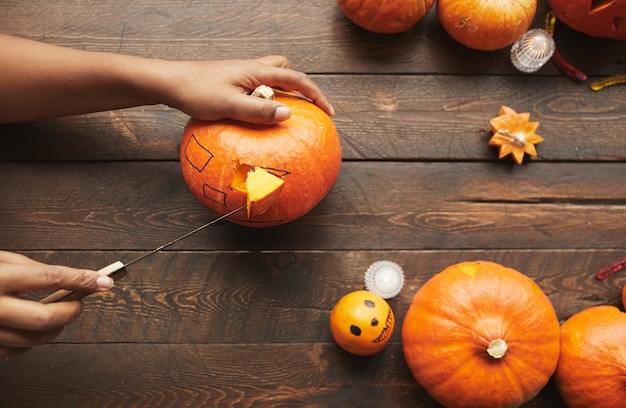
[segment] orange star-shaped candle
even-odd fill
[[[539,122],[530,122],[530,113],[518,113],[514,110],[506,106],[502,106],[498,116],[490,120],[490,129],[494,133],[489,141],[489,145],[499,147],[499,157],[500,159],[508,155],[512,155],[516,163],[521,165],[525,152],[533,157],[538,156],[534,145],[540,143],[545,139],[535,133],[539,125]]]

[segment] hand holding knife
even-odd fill
[[[117,261],[97,271],[101,275],[111,277],[115,282],[127,275],[126,267],[136,263],[196,233],[246,208],[246,204],[230,212],[219,217],[157,248],[129,262],[125,263],[121,261]],[[44,304],[63,301],[79,300],[93,292],[85,292],[62,289],[40,300]]]

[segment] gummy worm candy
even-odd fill
[[[600,269],[596,274],[596,278],[602,280],[622,269],[626,267],[626,257],[623,257],[611,262]]]
[[[587,75],[583,72],[566,61],[559,52],[558,49],[555,49],[552,58],[551,58],[556,67],[574,81],[578,82],[582,82],[587,80]],[[554,36],[554,27],[556,22],[556,18],[555,14],[551,11],[549,11],[546,16],[545,25],[545,31],[549,33],[552,36]]]
[[[610,86],[626,83],[626,75],[621,74],[617,74],[608,77],[591,82],[590,87],[593,91],[598,91]]]

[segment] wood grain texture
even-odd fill
[[[489,260],[517,269],[536,281],[552,301],[560,321],[586,308],[607,303],[619,305],[622,285],[626,283],[626,276],[617,275],[605,281],[596,280],[594,274],[601,266],[624,253],[618,250],[450,250],[394,250],[390,251],[278,251],[249,252],[191,251],[162,252],[128,268],[128,276],[117,282],[116,287],[108,292],[94,294],[85,299],[85,312],[75,324],[68,326],[58,341],[66,343],[144,343],[211,344],[332,342],[329,326],[329,314],[337,300],[350,291],[362,289],[364,272],[371,263],[383,259],[394,261],[404,268],[406,281],[404,289],[399,296],[389,300],[396,316],[396,327],[391,340],[399,343],[401,323],[414,295],[422,284],[449,265],[464,261]],[[24,252],[39,261],[95,268],[113,261],[133,259],[137,254],[132,252],[88,252],[56,251],[52,252]]]
[[[258,1],[240,0],[225,3],[220,0],[157,1],[145,0],[122,3],[118,0],[42,3],[36,0],[8,0],[3,2],[3,12],[0,18],[0,31],[75,48],[113,52],[170,59],[213,59],[254,58],[270,54],[288,55],[296,68],[311,73],[392,73],[396,74],[433,73],[483,75],[517,73],[509,61],[508,49],[491,52],[477,52],[455,42],[443,29],[438,20],[434,9],[412,29],[398,35],[383,35],[370,33],[357,27],[342,15],[335,2],[323,0],[296,2],[289,0]],[[626,46],[624,42],[590,38],[575,32],[558,23],[555,30],[556,42],[563,56],[591,76],[622,73]],[[533,27],[543,27],[548,6],[546,0],[540,0]],[[562,75],[549,63],[538,75]]]
[[[328,316],[335,299],[341,294],[358,288],[364,269],[374,260],[391,259],[403,265],[407,273],[407,285],[399,297],[389,300],[398,318],[398,327],[415,290],[434,273],[452,263],[473,259],[488,259],[518,268],[537,280],[551,299],[561,318],[589,306],[606,302],[617,303],[623,279],[598,283],[589,272],[619,252],[577,251],[357,251],[353,252],[257,253],[161,253],[135,266],[129,277],[111,292],[87,297],[85,311],[79,321],[68,327],[56,344],[35,349],[23,356],[0,363],[2,406],[22,407],[37,405],[45,401],[46,406],[157,406],[173,404],[177,406],[272,406],[276,404],[311,406],[374,406],[439,407],[414,381],[404,363],[398,328],[387,349],[372,358],[360,358],[348,355],[333,344],[328,328]],[[96,265],[99,258],[111,257],[110,253],[54,251],[26,253],[33,258],[52,263]],[[554,390],[550,385],[524,407],[561,407]],[[122,259],[133,253],[120,253]]]
[[[489,248],[493,249],[550,248],[625,248],[626,243],[622,220],[626,219],[626,189],[619,188],[626,177],[626,163],[531,163],[521,166],[510,163],[474,163],[346,162],[331,193],[305,217],[286,225],[267,229],[251,229],[220,222],[210,230],[180,244],[179,249],[279,250],[300,249],[418,249]],[[0,183],[6,196],[2,201],[0,247],[13,250],[46,249],[153,249],[209,221],[214,216],[191,195],[181,176],[178,164],[172,162],[58,163],[0,163]]]
[[[338,113],[334,117],[341,139],[344,160],[340,177],[328,196],[306,216],[288,225],[267,229],[250,229],[222,222],[130,267],[127,275],[110,291],[85,297],[83,314],[52,343],[0,362],[0,407],[347,407],[440,408],[416,383],[403,359],[400,328],[413,295],[432,275],[457,262],[484,259],[515,268],[533,278],[550,298],[561,321],[588,307],[603,304],[619,305],[626,274],[599,281],[593,274],[606,263],[626,255],[626,145],[623,133],[626,111],[624,88],[618,86],[595,92],[566,78],[550,63],[533,75],[518,73],[509,62],[509,49],[478,53],[455,42],[444,32],[433,10],[410,31],[391,36],[368,33],[347,20],[333,1],[105,0],[70,1],[9,0],[2,3],[0,32],[74,48],[170,59],[234,59],[276,54],[288,56],[294,68],[306,72],[324,90]],[[98,269],[116,260],[129,261],[215,218],[190,193],[181,176],[178,160],[180,138],[188,116],[165,106],[156,105],[0,127],[0,249],[16,251],[42,262]],[[385,258],[403,266],[407,280],[401,295],[389,300],[398,321],[390,343],[380,354],[367,358],[352,357],[334,343],[328,326],[330,310],[343,294],[363,287],[363,274],[370,264]],[[509,159],[497,160],[497,151],[488,145],[490,120],[503,104],[531,115],[545,141],[537,146],[539,156],[518,167]],[[593,79],[623,72],[626,42],[586,37],[557,22],[554,39],[561,54]],[[523,408],[564,408],[551,383]],[[533,27],[542,27],[548,4],[540,0]],[[47,293],[24,293],[35,301]]]
[[[617,130],[626,120],[626,102],[619,87],[593,93],[586,86],[574,84],[566,78],[507,76],[370,75],[362,76],[329,75],[312,77],[326,92],[337,112],[333,119],[339,131],[345,160],[492,161],[497,159],[497,150],[487,145],[490,135],[489,120],[497,115],[501,105],[507,105],[518,111],[531,113],[531,120],[541,122],[537,132],[546,140],[537,146],[540,161],[626,161],[626,147],[623,142],[623,134]],[[188,117],[162,105],[50,120],[37,123],[0,126],[0,137],[4,140],[0,160],[68,160],[79,161],[178,160],[178,146]]]
[[[365,359],[349,355],[334,344],[291,344],[277,345],[252,344],[248,345],[194,345],[176,346],[155,344],[87,345],[61,345],[54,347],[42,347],[21,359],[4,362],[0,367],[3,380],[0,384],[0,406],[17,408],[37,406],[56,407],[79,406],[118,407],[172,406],[181,407],[255,407],[278,406],[324,407],[328,406],[434,408],[441,407],[417,386],[408,368],[399,361],[403,360],[401,345],[394,343],[375,356]],[[556,392],[550,385],[524,407],[565,407],[556,398]],[[90,379],[93,374],[100,378],[96,385]],[[38,388],[29,387],[28,383],[36,383]],[[112,358],[123,364],[111,364]],[[6,405],[7,398],[12,405]]]

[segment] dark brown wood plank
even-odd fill
[[[498,152],[487,144],[490,137],[489,120],[497,115],[502,104],[521,112],[531,112],[531,120],[541,122],[538,131],[546,140],[537,147],[540,161],[626,161],[626,149],[622,132],[617,131],[626,120],[626,104],[620,86],[596,92],[563,78],[529,77],[421,76],[395,76],[391,75],[361,76],[332,75],[313,77],[327,93],[337,112],[334,120],[340,134],[344,160],[432,160],[495,161]],[[0,126],[0,138],[3,142],[0,160],[101,160],[105,161],[148,160],[178,160],[178,146],[188,117],[180,112],[160,106],[154,106],[58,119],[28,124]]]
[[[402,293],[389,301],[396,317],[396,326],[391,341],[400,342],[401,325],[414,294],[428,279],[448,266],[463,261],[488,260],[512,267],[528,275],[540,285],[553,303],[558,316],[562,320],[588,307],[604,304],[620,305],[621,287],[626,283],[626,273],[599,282],[594,273],[605,264],[626,254],[624,248],[612,250],[456,250],[352,251],[166,252],[157,254],[128,268],[129,275],[110,292],[94,294],[85,299],[85,310],[79,320],[66,328],[58,341],[65,343],[161,343],[194,344],[285,343],[332,342],[329,326],[329,314],[335,303],[346,293],[364,288],[363,276],[370,264],[381,259],[391,260],[404,267],[406,282]],[[24,253],[43,262],[98,268],[117,260],[127,261],[137,256],[134,252],[29,252]],[[42,294],[31,294],[37,300]]]
[[[237,250],[354,249],[606,248],[625,248],[626,189],[622,188],[626,173],[626,163],[530,163],[520,166],[510,163],[415,163],[347,162],[330,194],[306,216],[289,224],[273,228],[252,229],[219,222],[208,231],[178,244],[177,249]],[[0,163],[0,184],[3,194],[0,210],[0,247],[9,250],[60,249],[149,250],[187,232],[212,219],[213,215],[192,196],[182,178],[178,164],[173,162],[60,163]]]
[[[593,275],[605,263],[626,255],[626,188],[626,148],[622,130],[626,115],[622,86],[592,93],[587,83],[575,84],[549,64],[534,75],[520,74],[509,63],[508,49],[491,52],[472,51],[455,42],[444,32],[433,11],[409,32],[391,36],[371,34],[351,24],[332,1],[197,0],[77,1],[3,1],[0,32],[75,48],[171,59],[251,58],[274,53],[289,55],[294,68],[308,72],[327,94],[338,112],[334,119],[342,138],[344,164],[339,180],[327,198],[306,217],[282,227],[258,230],[221,223],[133,266],[112,291],[86,297],[84,313],[52,343],[0,363],[0,407],[215,406],[363,406],[440,407],[415,383],[403,359],[400,328],[413,294],[430,277],[452,263],[485,258],[518,269],[537,281],[551,300],[561,321],[584,308],[601,304],[619,305],[626,274],[598,282]],[[179,172],[178,145],[187,115],[159,105],[0,127],[0,249],[18,251],[40,261],[97,269],[119,259],[128,261],[214,218],[191,196]],[[352,357],[334,344],[328,325],[329,312],[343,293],[363,288],[363,274],[371,262],[390,258],[404,267],[407,279],[403,293],[389,301],[398,319],[389,346],[371,358]],[[488,122],[502,105],[530,112],[546,142],[538,146],[539,157],[521,166],[496,159],[496,150],[488,146]],[[626,42],[590,38],[557,24],[556,39],[561,54],[593,78],[623,72]],[[528,407],[564,407],[551,384]],[[542,27],[547,3],[541,0],[534,27]],[[23,294],[37,300],[45,294]]]
[[[194,407],[243,406],[370,407],[400,407],[431,408],[440,407],[419,387],[404,362],[401,344],[393,343],[377,355],[366,359],[350,356],[333,344],[310,344],[240,345],[197,345],[171,346],[154,344],[132,345],[58,345],[38,348],[23,356],[0,363],[0,396],[0,406],[14,408],[39,406],[54,407],[106,407],[119,406],[130,407],[161,406]],[[538,396],[523,407],[565,407],[549,384]]]
[[[488,259],[524,270],[545,289],[561,316],[595,304],[617,303],[623,278],[597,283],[590,272],[621,253],[617,251],[422,251],[365,252],[346,253],[268,253],[254,254],[164,253],[135,266],[127,279],[110,294],[89,297],[82,317],[59,338],[62,343],[39,348],[0,364],[0,373],[5,379],[0,386],[0,393],[10,406],[30,406],[46,399],[48,406],[95,406],[175,403],[179,406],[228,404],[233,399],[252,405],[270,400],[287,404],[332,406],[340,400],[343,406],[362,406],[366,401],[385,406],[403,401],[402,406],[438,407],[413,381],[404,363],[398,329],[385,351],[366,359],[350,356],[333,344],[328,328],[328,313],[340,292],[359,288],[363,270],[370,262],[384,258],[403,263],[408,277],[405,292],[389,301],[396,312],[399,328],[414,290],[430,276],[450,263],[473,259]],[[107,253],[28,253],[31,257],[49,262],[90,263]],[[524,406],[548,407],[561,406],[552,387],[548,386],[538,397]],[[101,343],[115,340],[117,344],[84,345],[90,342]],[[169,341],[182,343],[170,346],[162,344]],[[167,265],[168,271],[160,270],[158,265]],[[179,267],[184,273],[170,273]]]
[[[172,59],[216,59],[251,58],[277,53],[289,56],[297,69],[312,73],[413,73],[518,74],[510,62],[508,49],[489,52],[471,50],[454,41],[442,28],[434,9],[410,31],[396,35],[379,35],[370,33],[357,27],[344,17],[335,2],[322,0],[295,2],[288,0],[264,1],[245,1],[195,0],[182,3],[164,0],[127,2],[123,4],[116,0],[80,2],[65,0],[47,4],[39,1],[3,1],[3,12],[0,18],[0,31],[76,48]],[[555,34],[558,46],[569,61],[594,76],[622,73],[626,42],[591,38],[573,31],[558,23]],[[543,27],[548,4],[540,0],[533,27]],[[561,75],[549,63],[538,75]]]
[[[57,160],[86,161],[169,160],[177,160],[179,143],[188,117],[181,112],[160,105],[151,107],[144,107],[60,118],[30,123],[0,125],[0,138],[2,142],[0,153],[0,160],[9,161],[46,161]]]

